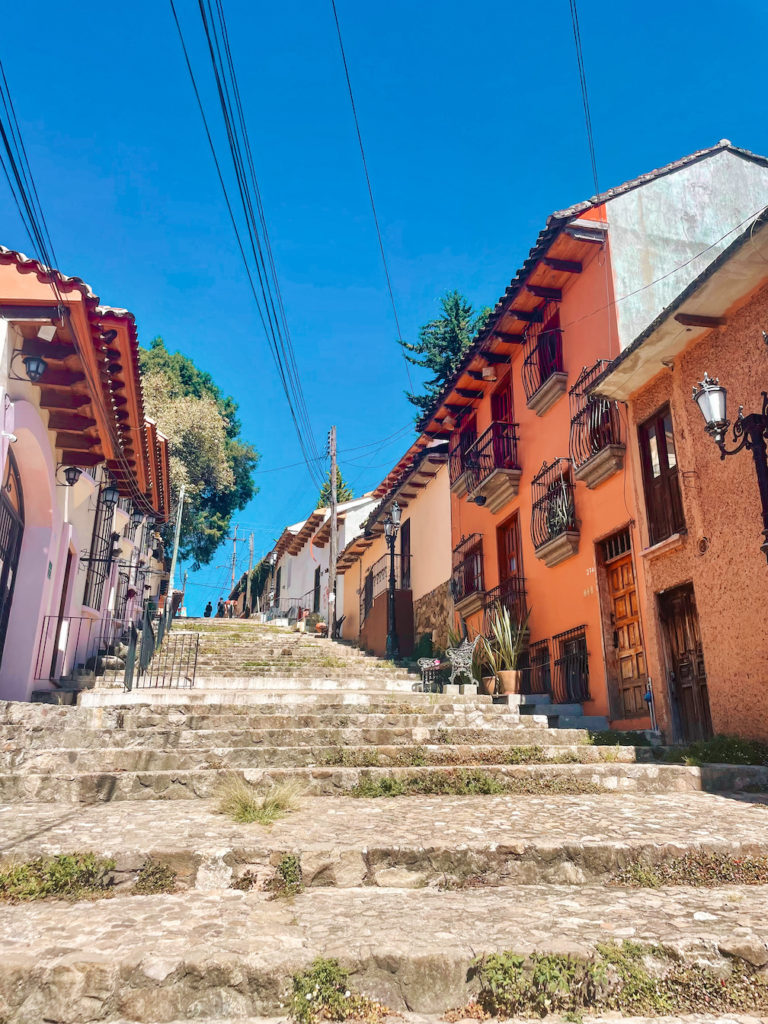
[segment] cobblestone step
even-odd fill
[[[469,743],[419,742],[403,737],[400,742],[352,744],[339,735],[332,744],[313,743],[311,736],[300,746],[292,734],[278,736],[286,745],[278,745],[273,742],[235,746],[195,745],[165,748],[125,747],[112,745],[86,749],[54,747],[33,751],[21,747],[0,751],[0,772],[56,772],[62,768],[79,773],[138,771],[190,771],[227,768],[234,769],[308,767],[330,765],[356,766],[487,765],[548,762],[557,763],[634,763],[644,756],[646,761],[652,760],[643,748],[628,747],[614,748],[568,744],[533,746],[524,733],[516,743],[508,736],[500,743],[484,743],[474,739]],[[545,732],[539,739],[548,740]]]
[[[628,939],[661,945],[681,962],[702,963],[726,972],[735,954],[760,967],[768,961],[768,887],[727,887],[716,890],[669,889],[655,892],[550,885],[518,887],[513,899],[497,890],[438,892],[429,890],[313,889],[288,902],[236,891],[188,892],[182,901],[174,896],[121,896],[95,904],[31,904],[0,907],[4,952],[0,965],[0,1013],[15,1024],[126,1019],[133,1022],[187,1020],[224,1014],[230,1017],[283,1013],[294,973],[307,967],[316,956],[337,958],[349,969],[352,985],[396,1010],[435,1014],[467,1003],[479,983],[470,968],[477,955],[494,951],[589,954],[599,942]]]
[[[553,792],[584,791],[670,793],[698,791],[729,792],[768,788],[768,768],[754,766],[708,765],[700,768],[669,765],[608,763],[603,764],[523,765],[474,765],[486,774],[522,788],[521,799],[525,799],[528,792],[540,792],[542,786],[551,786]],[[193,799],[214,797],[229,770],[212,767],[206,770],[105,771],[90,773],[71,771],[61,764],[55,771],[38,774],[24,771],[0,773],[0,803],[34,800],[90,803],[100,801],[154,799]],[[237,774],[260,786],[288,778],[299,779],[305,784],[309,795],[332,796],[354,789],[362,780],[403,779],[456,772],[461,769],[437,767],[383,767],[358,768],[320,766],[304,768],[259,768],[236,770]]]
[[[739,856],[768,856],[768,798],[736,799],[698,793],[679,794],[672,809],[644,795],[562,797],[430,797],[382,801],[303,799],[299,809],[269,827],[235,823],[217,811],[217,802],[126,802],[74,808],[57,805],[0,806],[0,863],[86,850],[115,860],[119,883],[130,884],[147,857],[174,866],[181,886],[203,889],[227,888],[247,873],[255,874],[259,886],[272,877],[285,854],[299,858],[304,886],[411,888],[430,886],[448,888],[552,883],[573,884],[607,883],[624,867],[640,862],[646,869],[674,860],[686,852],[703,850]]]
[[[336,703],[346,706],[385,706],[385,699],[414,701],[428,705],[436,695],[420,693],[405,689],[383,690],[367,682],[365,687],[355,690],[341,686],[329,688],[321,687],[284,688],[281,681],[272,681],[268,688],[251,687],[249,679],[239,688],[227,686],[218,688],[197,687],[185,689],[138,688],[126,694],[123,690],[85,690],[79,696],[79,707],[119,707],[141,705],[178,707],[182,702],[188,706],[208,704],[239,706],[267,704],[280,706]],[[477,695],[451,695],[448,699],[452,702],[477,703]]]
[[[623,1024],[766,1024],[766,1016],[740,1013],[731,1015],[703,1014],[689,1014],[678,1016],[644,1017],[610,1015],[606,1016],[592,1015],[588,1017],[589,1024],[617,1024],[617,1019]],[[288,1024],[288,1017],[216,1017],[196,1018],[197,1024]],[[405,1012],[382,1017],[382,1024],[445,1024],[445,1016]],[[572,1017],[566,1018],[553,1014],[547,1016],[548,1024],[572,1024]],[[509,1017],[503,1018],[506,1024],[530,1024],[530,1018]],[[462,1018],[460,1013],[451,1015],[456,1024],[470,1024],[477,1018]],[[487,1024],[497,1024],[499,1018],[486,1017]],[[123,1019],[113,1024],[136,1024]],[[169,1024],[182,1024],[179,1020]],[[150,1024],[161,1024],[155,1021]]]

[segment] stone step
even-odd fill
[[[318,704],[337,703],[345,705],[374,705],[383,706],[385,698],[413,701],[429,705],[438,695],[394,688],[389,691],[375,688],[369,683],[357,690],[341,686],[331,688],[321,687],[285,688],[281,679],[279,685],[272,682],[267,688],[252,688],[249,682],[247,687],[236,689],[226,686],[216,689],[198,687],[181,689],[138,688],[127,693],[122,690],[88,690],[79,694],[78,707],[126,707],[136,705],[171,706],[207,704],[251,705],[264,704]],[[481,699],[476,695],[451,695],[445,697],[445,701],[474,703]]]
[[[617,762],[597,764],[463,766],[482,768],[483,779],[491,777],[506,785],[519,787],[522,799],[547,787],[556,793],[605,791],[664,793],[700,791],[717,792],[768,790],[768,768],[755,766],[711,765],[692,767]],[[224,778],[233,773],[227,769],[94,772],[90,773],[71,771],[61,764],[56,770],[38,774],[22,771],[0,773],[0,803],[33,801],[90,803],[98,801],[156,799],[195,799],[216,797]],[[350,767],[319,766],[303,768],[251,768],[234,772],[259,786],[289,778],[300,780],[309,795],[333,796],[353,789],[366,779],[371,783],[383,780],[424,780],[428,776],[449,777],[427,779],[423,784],[447,784],[465,769],[449,767]]]
[[[283,692],[320,690],[325,691],[354,691],[410,693],[414,684],[412,677],[398,679],[382,675],[375,678],[358,674],[350,675],[342,678],[328,669],[328,676],[312,675],[286,675],[262,676],[226,675],[208,676],[197,674],[193,687],[179,687],[186,694],[190,688],[197,692],[239,690],[270,692],[278,689]],[[97,696],[102,690],[98,687],[93,690],[93,696]],[[140,693],[143,689],[139,687],[132,693]],[[121,685],[119,693],[125,692]]]
[[[521,714],[529,714],[544,715],[550,717],[568,716],[571,717],[581,716],[583,712],[582,704],[574,703],[554,704],[554,703],[543,701],[532,703],[525,698],[520,704],[520,708]]]
[[[730,1014],[713,1014],[701,1013],[676,1016],[662,1016],[644,1017],[609,1014],[605,1016],[589,1014],[589,1024],[634,1024],[765,1024],[765,1018],[761,1013],[750,1014],[739,1012]],[[381,1016],[382,1024],[445,1024],[445,1014],[423,1014],[411,1012],[398,1012]],[[195,1018],[196,1024],[287,1024],[287,1017],[248,1016]],[[571,1024],[574,1015],[566,1017],[551,1013],[547,1018],[548,1024]],[[505,1024],[530,1024],[530,1018],[504,1017]],[[456,1020],[458,1024],[470,1024],[475,1018],[462,1018],[460,1013],[451,1014],[451,1020]],[[499,1018],[487,1017],[488,1024],[497,1024]],[[113,1024],[137,1024],[122,1019]],[[162,1024],[182,1024],[178,1019],[172,1022],[162,1022]],[[153,1021],[148,1024],[161,1024],[161,1022]]]
[[[536,763],[566,764],[631,763],[651,759],[647,756],[639,758],[634,747],[614,748],[568,744],[541,746],[523,743],[415,743],[411,741],[396,743],[367,743],[356,745],[341,740],[332,745],[294,744],[290,735],[285,745],[219,747],[190,744],[185,747],[103,747],[86,749],[50,748],[33,751],[22,748],[0,751],[0,773],[38,773],[62,771],[82,773],[231,770],[262,768],[304,768],[328,766],[406,766],[438,765],[475,766]]]
[[[603,716],[589,716],[585,715],[575,716],[560,715],[557,721],[557,729],[571,729],[580,728],[596,732],[601,732],[608,731],[610,727],[607,717]]]
[[[292,976],[319,956],[336,958],[349,969],[351,985],[399,1012],[437,1013],[464,1005],[477,991],[478,979],[471,966],[478,955],[495,951],[590,954],[598,944],[626,939],[662,946],[678,963],[707,964],[725,975],[736,954],[761,967],[768,959],[768,887],[727,887],[716,890],[665,890],[654,893],[593,886],[550,886],[519,886],[512,907],[507,894],[491,889],[445,892],[428,890],[312,889],[292,900],[271,900],[263,894],[234,891],[188,892],[182,901],[173,895],[121,896],[97,904],[37,903],[0,907],[0,929],[4,937],[4,955],[0,963],[0,1009],[15,1024],[125,1019],[136,1022],[198,1019],[207,1016],[278,1015],[285,1012]]]
[[[274,876],[277,864],[288,854],[299,859],[304,886],[418,888],[428,885],[444,889],[489,886],[610,883],[619,870],[635,863],[649,869],[693,851],[756,857],[768,856],[768,807],[702,793],[678,794],[673,808],[642,794],[529,797],[424,797],[418,800],[363,801],[342,797],[332,801],[303,797],[298,809],[269,827],[236,823],[217,811],[217,802],[119,802],[72,808],[48,804],[0,807],[0,829],[3,839],[0,862],[18,862],[84,850],[115,859],[118,885],[130,885],[147,857],[173,866],[180,886],[206,890],[229,887],[250,872],[259,886]]]

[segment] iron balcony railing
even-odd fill
[[[101,677],[124,652],[123,648],[127,645],[131,622],[110,616],[100,619],[78,616],[47,615],[43,620],[35,665],[35,680],[58,680],[72,677],[80,668]]]
[[[497,469],[519,469],[517,448],[518,434],[518,424],[500,421],[494,421],[491,425],[464,454],[464,467],[469,470],[468,491],[474,490]]]
[[[574,385],[569,392],[569,398],[571,421],[569,441],[570,456],[575,467],[579,467],[608,446],[621,444],[621,426],[619,414],[618,403],[599,396],[588,394],[593,382],[604,372],[610,360],[599,360],[591,367],[585,367]]]
[[[527,338],[522,370],[522,377],[526,399],[530,400],[552,375],[558,372],[563,372],[562,331],[559,327],[539,332],[531,331]]]
[[[377,597],[387,591],[389,585],[390,565],[390,555],[386,554],[373,564],[366,574],[360,596],[360,623],[361,627],[370,612]],[[395,590],[410,589],[403,586],[405,581],[410,581],[410,556],[397,553],[395,557]]]
[[[459,602],[471,594],[484,592],[483,550],[482,543],[482,535],[475,533],[464,539],[453,551],[453,568],[451,580],[451,589],[454,602]]]
[[[527,613],[526,590],[526,579],[520,576],[512,576],[487,592],[484,604],[484,614],[483,631],[486,636],[491,636],[491,623],[494,612],[500,606],[505,607],[509,612],[513,623],[520,624],[525,621]]]
[[[589,684],[589,663],[585,627],[581,626],[556,635],[551,639],[555,655],[552,692],[554,703],[582,703],[590,699]]]
[[[544,463],[541,470],[532,481],[532,494],[533,500],[531,524],[531,535],[536,550],[565,532],[578,532],[578,527],[575,515],[574,494],[570,460],[566,458],[558,458],[550,464]]]
[[[548,638],[530,644],[523,657],[521,683],[521,689],[524,694],[552,694],[550,642]]]
[[[467,469],[466,454],[473,447],[476,440],[476,431],[468,428],[454,435],[449,451],[449,479],[452,486]]]

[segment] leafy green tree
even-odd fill
[[[351,487],[346,484],[342,477],[339,467],[337,465],[337,503],[345,502],[353,499],[354,495]],[[321,508],[330,506],[331,490],[331,474],[329,470],[327,479],[322,488],[319,497],[317,507]]]
[[[432,375],[424,384],[424,392],[420,394],[406,393],[408,400],[418,409],[417,422],[429,410],[447,382],[456,370],[475,335],[485,324],[490,314],[488,307],[476,313],[469,301],[458,291],[454,290],[443,296],[440,301],[442,314],[420,328],[418,342],[414,344],[399,340],[408,361],[412,364],[431,371]]]
[[[161,338],[154,338],[148,350],[140,349],[145,407],[148,415],[157,421],[159,430],[168,437],[172,497],[174,504],[183,482],[187,495],[182,521],[180,557],[193,559],[198,566],[209,563],[221,541],[228,535],[233,512],[243,508],[257,492],[252,475],[260,458],[255,449],[241,439],[237,405],[231,397],[224,395],[208,373],[200,370],[188,357],[167,350]],[[166,542],[172,542],[173,523],[166,525]]]

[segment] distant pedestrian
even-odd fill
[[[220,597],[218,601],[217,608],[216,617],[223,618],[225,614],[225,603],[223,597]]]
[[[209,600],[205,607],[204,612],[204,618],[210,618],[212,614],[212,605]]]
[[[234,614],[234,602],[230,600],[226,602],[226,613],[228,618],[233,618]]]

